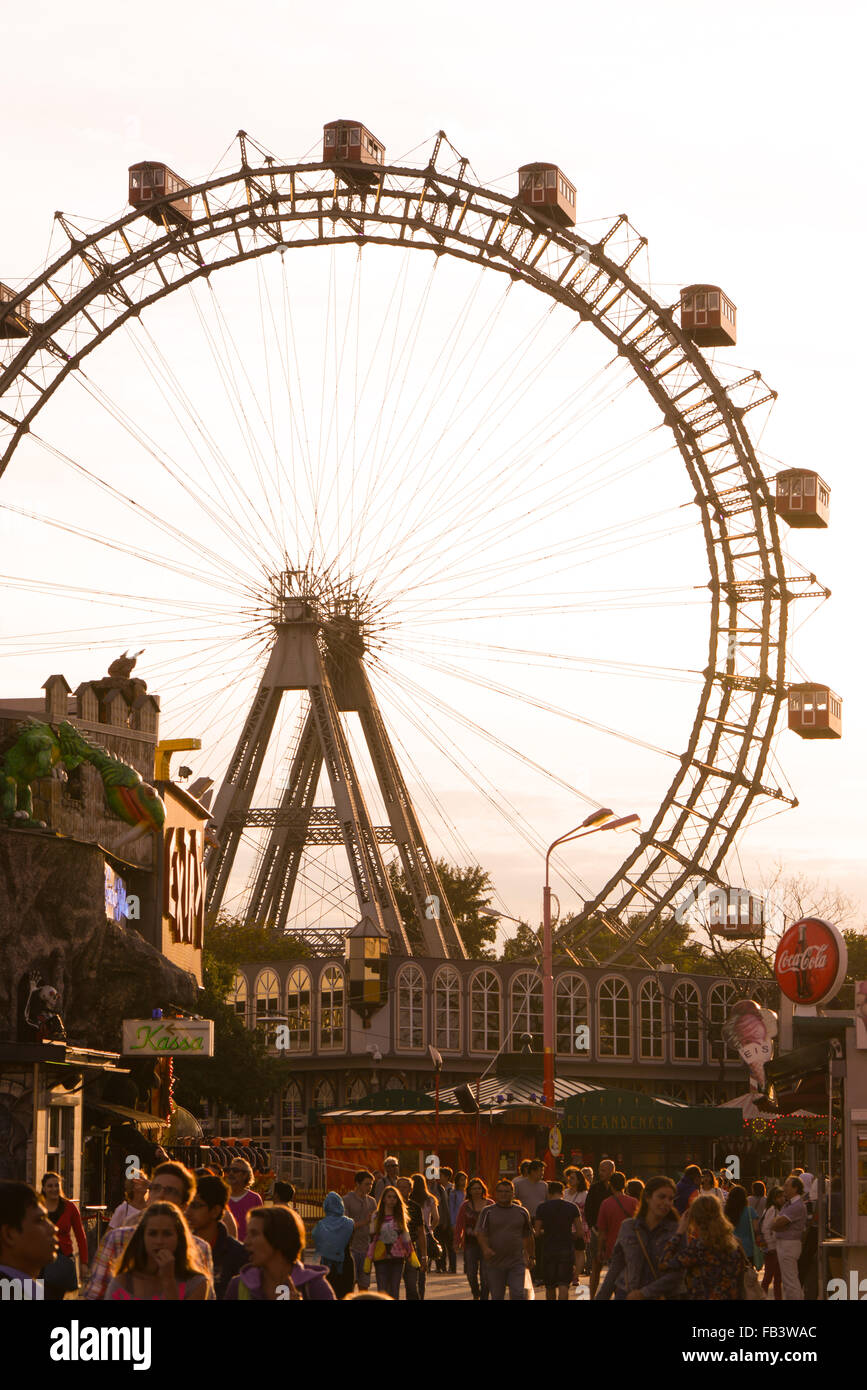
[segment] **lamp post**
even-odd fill
[[[545,881],[543,893],[543,973],[543,1096],[545,1105],[553,1108],[555,1104],[554,1083],[555,1030],[554,1003],[553,954],[551,923],[550,855],[557,847],[567,842],[603,830],[619,830],[640,823],[640,817],[635,813],[612,820],[613,812],[606,807],[591,814],[577,827],[557,839],[549,846],[545,861]]]

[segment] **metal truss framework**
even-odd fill
[[[607,923],[619,943],[606,957],[613,962],[631,950],[650,960],[671,920],[671,906],[700,879],[718,883],[723,860],[757,797],[793,803],[773,782],[769,769],[771,742],[786,693],[785,653],[788,603],[796,595],[787,579],[769,486],[756,457],[743,417],[775,397],[755,371],[726,382],[683,335],[670,307],[659,305],[631,268],[645,243],[622,214],[592,244],[580,235],[535,220],[506,195],[465,182],[466,160],[455,177],[436,166],[441,140],[425,168],[383,166],[363,185],[348,171],[318,163],[249,165],[243,137],[240,168],[191,187],[192,222],[159,226],[134,211],[91,235],[81,235],[65,220],[72,245],[3,310],[29,332],[27,338],[0,344],[0,472],[53,392],[119,327],[184,284],[241,261],[318,246],[375,244],[456,257],[524,281],[593,325],[632,367],[670,426],[693,489],[708,557],[711,604],[708,658],[696,715],[678,770],[657,812],[622,866],[568,929],[570,946],[592,963],[594,939]],[[299,765],[293,802],[280,811],[305,816],[305,764]]]
[[[360,911],[389,936],[392,952],[465,959],[466,953],[417,818],[363,665],[361,645],[334,640],[328,615],[306,596],[287,591],[275,599],[275,635],[270,657],[214,806],[213,816],[219,843],[207,853],[208,910],[219,911],[245,827],[269,827],[271,831],[257,869],[246,911],[247,917],[286,929],[305,846],[343,843]],[[255,809],[250,807],[285,691],[305,690],[309,705],[278,808]],[[356,711],[390,823],[388,827],[373,827],[340,714]],[[379,848],[386,842],[396,845],[413,902],[416,932],[406,932]],[[323,767],[326,771],[334,808],[313,806]]]

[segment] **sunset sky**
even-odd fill
[[[89,386],[64,386],[0,481],[0,572],[12,581],[0,612],[0,696],[36,695],[47,674],[61,670],[73,686],[98,676],[121,649],[147,647],[140,671],[162,700],[164,736],[202,736],[204,748],[184,761],[219,780],[256,683],[247,614],[226,568],[256,584],[282,547],[332,560],[387,601],[376,686],[435,852],[490,868],[503,912],[538,921],[543,858],[491,804],[500,797],[544,846],[601,803],[652,820],[689,733],[707,648],[706,563],[688,481],[651,404],[629,389],[628,370],[530,290],[463,266],[369,248],[272,256],[166,300],[143,318],[146,338],[119,333],[88,360]],[[775,867],[827,881],[856,901],[855,925],[864,922],[865,681],[860,604],[866,490],[859,414],[866,363],[850,282],[865,211],[861,100],[864,18],[852,5],[641,3],[466,6],[251,4],[204,18],[157,0],[139,14],[96,0],[82,13],[39,1],[5,16],[0,281],[18,290],[65,247],[57,208],[87,233],[123,214],[130,163],[162,159],[191,182],[236,166],[239,127],[286,163],[317,159],[323,122],[344,115],[361,121],[385,143],[387,163],[423,164],[441,128],[482,185],[514,193],[517,166],[536,159],[558,163],[577,186],[578,230],[590,238],[622,211],[650,242],[639,271],[665,306],[690,282],[719,283],[738,307],[738,346],[717,356],[721,368],[758,369],[780,396],[768,416],[747,417],[767,472],[798,465],[817,470],[832,488],[829,531],[783,533],[795,572],[815,573],[832,598],[793,606],[793,661],[843,697],[843,740],[811,743],[781,730],[774,757],[801,804],[784,815],[760,806],[728,867],[732,880],[759,889]],[[231,543],[104,406],[109,399],[207,491],[210,445],[220,448],[250,506],[247,514],[230,487],[210,499],[244,535]],[[598,889],[630,846],[603,834],[560,861],[576,878],[557,889],[568,911],[577,878]],[[74,473],[70,458],[171,520],[184,536],[175,546]],[[268,777],[277,780],[299,713],[288,699]],[[331,912],[332,865],[305,883],[307,913],[321,888]],[[662,754],[555,714],[550,705],[627,734]],[[46,525],[33,514],[119,541],[121,550]],[[172,412],[168,380],[187,393],[189,416]],[[203,615],[195,641],[178,602],[179,598]],[[496,491],[503,458],[521,483]],[[110,591],[100,605],[63,587]],[[147,563],[149,551],[178,563],[175,573]]]

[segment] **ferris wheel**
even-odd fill
[[[816,475],[770,468],[749,434],[776,397],[758,373],[733,366],[735,306],[718,285],[663,293],[650,282],[646,243],[625,215],[577,225],[575,185],[555,164],[524,164],[506,190],[483,186],[441,131],[422,164],[386,163],[383,144],[357,121],[330,121],[315,159],[286,163],[241,133],[225,167],[192,184],[154,160],[131,167],[128,210],[104,225],[57,213],[61,250],[28,285],[0,288],[0,513],[5,518],[5,586],[19,596],[4,650],[19,657],[140,643],[152,652],[148,676],[164,698],[164,731],[201,735],[232,781],[250,743],[243,806],[224,815],[233,861],[217,864],[222,907],[256,899],[300,806],[307,835],[291,866],[303,903],[280,908],[285,931],[352,912],[365,865],[347,885],[328,857],[341,842],[336,820],[321,812],[319,842],[310,839],[321,767],[308,747],[316,710],[281,697],[313,688],[299,677],[279,681],[266,739],[255,732],[265,672],[274,653],[275,603],[306,602],[329,646],[364,662],[364,721],[392,732],[384,744],[336,719],[328,726],[351,758],[388,748],[399,800],[407,784],[446,856],[483,861],[495,816],[504,863],[553,838],[532,814],[543,787],[594,808],[618,796],[651,806],[622,861],[590,885],[562,866],[577,899],[568,945],[582,960],[654,959],[676,908],[700,883],[731,884],[738,836],[752,815],[797,804],[773,755],[781,712],[793,688],[787,670],[790,602],[828,595],[784,553],[779,522],[823,525],[821,479],[807,523],[804,496]],[[373,810],[353,843],[377,877]],[[431,885],[432,860],[411,813],[401,823],[424,850],[419,892]],[[360,773],[359,797],[389,797],[373,771]],[[252,813],[278,787],[284,811]]]

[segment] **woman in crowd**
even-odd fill
[[[124,1184],[124,1199],[115,1210],[109,1223],[109,1229],[134,1225],[145,1208],[149,1184],[149,1180],[142,1170],[136,1169]]]
[[[761,1254],[757,1260],[753,1222],[753,1213],[748,1204],[747,1192],[743,1185],[736,1183],[730,1188],[724,1209],[725,1216],[731,1225],[735,1235],[748,1261],[761,1267]]]
[[[676,1232],[663,1252],[660,1261],[660,1271],[674,1271],[684,1275],[685,1299],[693,1301],[737,1300],[743,1297],[742,1284],[747,1262],[733,1229],[713,1195],[703,1192],[691,1205],[679,1221]]]
[[[231,1280],[224,1298],[230,1301],[285,1301],[296,1300],[335,1301],[335,1293],[327,1279],[327,1268],[317,1265],[305,1266],[299,1261],[305,1242],[304,1226],[295,1209],[274,1205],[255,1209],[249,1214],[245,1242],[251,1261]]]
[[[61,1177],[55,1172],[47,1172],[42,1179],[41,1188],[48,1215],[56,1227],[59,1249],[54,1261],[42,1270],[45,1298],[49,1301],[61,1301],[67,1292],[74,1292],[78,1287],[72,1244],[73,1234],[77,1243],[81,1265],[81,1278],[86,1281],[89,1277],[89,1258],[87,1242],[80,1214],[74,1202],[63,1193]]]
[[[251,1210],[263,1205],[263,1198],[252,1189],[254,1174],[251,1166],[244,1158],[233,1156],[226,1173],[230,1189],[228,1208],[237,1226],[237,1237],[242,1243],[245,1239],[248,1216]]]
[[[583,1219],[583,1214],[587,1196],[587,1183],[583,1174],[576,1166],[569,1166],[564,1171],[565,1184],[562,1198],[576,1207],[581,1219],[581,1233],[575,1236],[575,1269],[572,1284],[577,1284],[579,1275],[585,1267],[587,1234]]]
[[[708,1169],[703,1169],[699,1186],[699,1190],[696,1196],[705,1195],[709,1195],[715,1198],[722,1208],[725,1201],[725,1193],[718,1183],[717,1179],[712,1171]]]
[[[349,1247],[355,1231],[355,1223],[346,1215],[343,1198],[334,1191],[327,1193],[323,1203],[324,1215],[313,1228],[311,1241],[318,1258],[328,1271],[326,1277],[338,1299],[342,1299],[354,1288],[355,1280],[354,1265]]]
[[[750,1198],[748,1198],[748,1204],[753,1211],[754,1219],[754,1224],[759,1223],[767,1207],[767,1201],[766,1188],[764,1183],[760,1181],[756,1181],[752,1183]]]
[[[659,1299],[670,1297],[676,1292],[681,1281],[679,1269],[663,1270],[660,1264],[661,1256],[678,1229],[677,1217],[672,1210],[675,1194],[675,1182],[666,1176],[655,1176],[646,1183],[637,1213],[622,1222],[606,1276],[596,1295],[596,1300],[607,1301],[614,1292],[615,1300]]]
[[[206,1299],[210,1291],[210,1278],[198,1265],[198,1254],[187,1223],[180,1209],[172,1203],[160,1202],[149,1206],[138,1222],[119,1260],[104,1296],[107,1301],[135,1300],[198,1301]]]
[[[782,1297],[781,1273],[776,1246],[776,1236],[772,1226],[786,1201],[782,1187],[774,1186],[768,1194],[766,1208],[759,1225],[759,1243],[764,1255],[764,1276],[762,1280],[762,1288],[766,1293],[773,1279],[774,1300],[780,1301]]]
[[[464,1250],[464,1269],[474,1300],[487,1301],[490,1296],[476,1230],[477,1221],[482,1210],[493,1204],[488,1195],[485,1183],[477,1177],[468,1183],[466,1200],[459,1211],[455,1226],[455,1247]]]
[[[368,1250],[368,1260],[373,1262],[376,1273],[377,1288],[397,1301],[406,1259],[418,1259],[413,1249],[409,1231],[407,1212],[401,1195],[396,1187],[389,1185],[383,1189],[374,1221],[374,1234]]]

